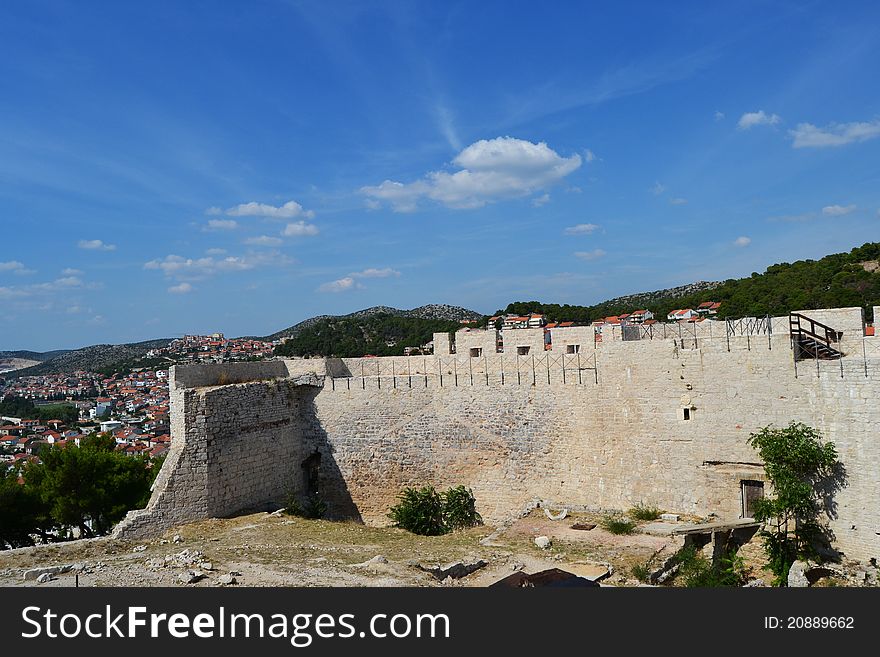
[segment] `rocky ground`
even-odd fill
[[[553,521],[539,508],[501,528],[483,526],[438,537],[420,537],[399,529],[370,527],[355,523],[306,520],[275,513],[259,513],[227,519],[213,519],[181,526],[156,539],[140,542],[123,542],[104,538],[0,552],[0,586],[97,586],[487,586],[518,570],[531,573],[550,568],[558,568],[614,586],[642,586],[632,574],[633,566],[661,563],[681,546],[680,538],[638,532],[631,535],[614,535],[597,526],[590,529],[572,529],[572,525],[597,525],[601,517],[590,514],[577,514]],[[763,552],[755,541],[741,550],[753,579],[768,577],[761,571]],[[840,584],[853,584],[852,580],[840,576]]]

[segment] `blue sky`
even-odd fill
[[[231,335],[264,335],[316,314],[349,312],[378,303],[406,308],[429,303],[450,303],[489,313],[515,299],[584,304],[627,293],[746,275],[777,262],[816,257],[880,239],[880,9],[879,3],[757,2],[717,3],[263,2],[5,2],[0,9],[0,308],[0,349],[48,349],[218,331]]]

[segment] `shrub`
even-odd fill
[[[635,528],[636,523],[629,519],[619,514],[610,514],[603,517],[600,523],[603,529],[613,534],[621,535],[632,534]]]
[[[693,547],[689,547],[680,552],[678,561],[679,565],[678,576],[686,587],[692,588],[699,587],[737,587],[742,585],[745,580],[745,569],[741,557],[734,555],[721,558],[717,568],[707,558]]]
[[[430,485],[420,489],[406,488],[398,497],[399,503],[390,509],[388,516],[394,521],[394,526],[402,528],[416,534],[431,536],[445,534],[457,529],[475,526],[483,522],[476,508],[476,501],[472,491],[464,486],[453,487],[442,493],[438,492]]]
[[[446,526],[452,530],[462,528],[471,527],[482,524],[482,519],[475,506],[476,500],[472,491],[464,486],[460,485],[449,489],[443,495],[443,515]]]
[[[292,492],[288,492],[286,500],[285,514],[307,519],[322,519],[328,507],[325,502],[316,494],[311,494],[306,497],[304,502],[301,502],[298,496]]]
[[[449,531],[444,521],[444,505],[443,496],[435,490],[432,486],[428,485],[420,489],[406,488],[398,495],[399,503],[391,508],[388,517],[394,521],[394,526],[399,527],[416,534],[428,536],[434,536],[443,534]]]
[[[657,520],[663,512],[662,510],[654,506],[644,504],[640,502],[629,510],[629,515],[634,519],[640,521],[646,521]]]

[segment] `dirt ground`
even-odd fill
[[[181,526],[155,539],[138,543],[102,539],[57,544],[0,552],[0,586],[75,586],[114,586],[211,586],[228,585],[253,586],[341,586],[487,586],[518,570],[530,573],[555,567],[614,586],[642,586],[631,573],[633,566],[660,563],[680,547],[680,539],[637,532],[630,535],[614,535],[597,526],[589,531],[571,529],[574,523],[599,523],[599,515],[573,514],[562,520],[549,520],[540,508],[502,528],[482,526],[437,537],[422,537],[391,527],[371,527],[351,522],[308,520],[277,514],[259,513],[226,519],[212,519]],[[464,578],[440,580],[425,569],[457,561],[469,563],[480,560],[489,564]],[[62,565],[75,566],[43,583],[24,579],[25,570]],[[755,540],[741,551],[754,577],[761,577],[763,552]],[[542,550],[535,543],[536,536],[551,538],[551,547]]]

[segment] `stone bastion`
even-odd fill
[[[147,538],[183,522],[281,506],[287,494],[317,493],[328,505],[328,516],[384,525],[401,488],[431,483],[439,488],[462,484],[474,489],[480,513],[489,524],[510,519],[532,502],[600,510],[625,509],[641,501],[674,512],[732,520],[748,516],[748,495],[764,486],[764,470],[746,438],[763,426],[804,422],[835,443],[846,472],[845,486],[829,501],[829,523],[837,548],[848,557],[866,561],[880,554],[880,338],[863,336],[860,308],[812,311],[822,322],[831,316],[843,330],[844,357],[834,360],[796,360],[783,322],[773,322],[773,333],[607,341],[575,353],[453,355],[348,359],[292,359],[252,363],[175,366],[169,373],[172,445],[146,509],[130,512],[114,530],[116,538]]]

